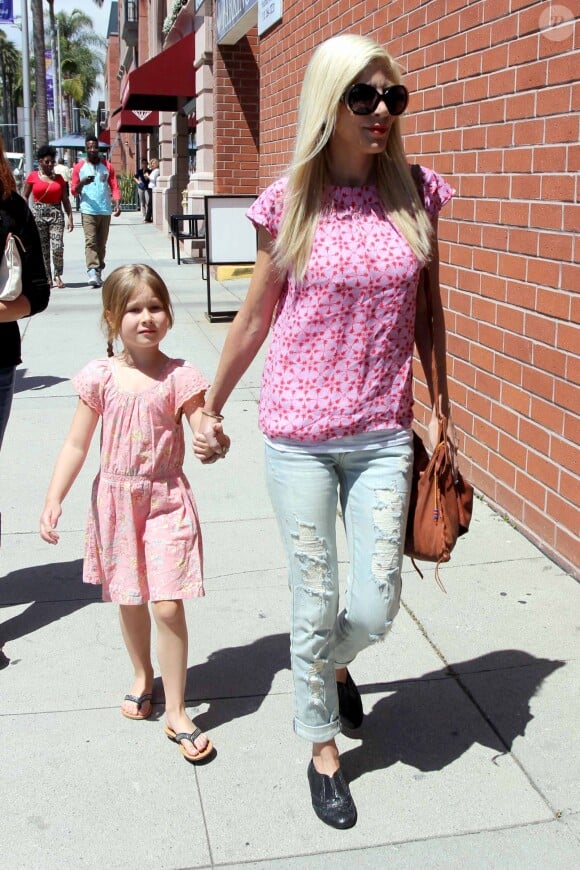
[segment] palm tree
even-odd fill
[[[92,19],[82,11],[75,9],[70,15],[61,11],[56,16],[59,25],[62,80],[62,89],[65,100],[65,125],[69,133],[74,123],[74,112],[77,108],[83,117],[90,117],[89,103],[97,85],[97,78],[102,73],[104,61],[102,52],[107,42],[95,33]]]
[[[46,88],[46,67],[44,62],[45,54],[45,34],[43,8],[42,0],[31,0],[34,53],[37,60],[35,73],[36,87],[36,131],[37,141],[42,142],[48,141],[48,122]],[[46,0],[49,10],[49,14],[51,33],[55,32],[54,0]],[[100,8],[105,0],[92,0]],[[79,10],[74,11],[82,15]],[[52,62],[57,62],[55,57]]]
[[[31,0],[31,5],[33,32],[33,44],[35,60],[36,104],[36,132],[37,142],[42,143],[48,142],[48,120],[47,107],[46,84],[45,41],[43,9],[42,0]]]
[[[17,134],[17,99],[22,93],[21,68],[21,53],[9,39],[4,31],[0,30],[0,74],[2,85],[0,89],[0,107],[1,129],[7,150],[14,150],[13,141]]]

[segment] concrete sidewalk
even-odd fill
[[[38,521],[51,470],[77,402],[68,380],[87,360],[106,354],[105,340],[99,329],[100,292],[86,287],[82,229],[65,238],[65,290],[54,290],[49,310],[24,324],[24,364],[19,371],[15,401],[0,460],[0,505],[3,529],[0,556],[0,643],[5,651],[0,678],[0,868],[21,868],[203,868],[207,867],[328,868],[577,868],[580,864],[578,585],[479,499],[470,534],[459,542],[450,564],[441,569],[447,595],[438,590],[429,568],[423,581],[406,562],[402,610],[388,639],[360,656],[351,671],[363,694],[366,719],[355,740],[340,735],[341,759],[360,813],[357,827],[340,833],[321,824],[311,811],[306,772],[309,747],[293,735],[288,645],[289,599],[283,553],[264,482],[256,409],[263,354],[255,361],[225,409],[225,425],[234,445],[226,461],[202,468],[190,454],[185,467],[198,501],[204,534],[207,598],[187,603],[190,641],[187,695],[191,711],[216,744],[217,756],[208,766],[191,767],[163,734],[161,687],[156,679],[154,717],[135,723],[120,716],[119,705],[133,678],[113,607],[99,603],[99,590],[81,584],[82,543],[90,483],[98,466],[98,441],[65,504],[59,547],[49,547],[38,536]],[[166,353],[191,359],[211,378],[229,325],[208,323],[200,266],[172,262],[169,239],[132,213],[113,221],[108,250],[108,269],[135,260],[152,264],[167,281],[175,301],[176,323],[163,346]],[[236,307],[247,282],[213,283],[212,306]]]

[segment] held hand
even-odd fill
[[[193,436],[193,447],[194,455],[202,462],[212,456],[214,451],[209,445],[205,435],[196,431]]]
[[[59,503],[45,505],[40,521],[40,534],[43,540],[51,544],[57,544],[59,540],[59,535],[55,530],[62,512],[61,504]]]
[[[227,455],[231,442],[229,437],[223,432],[223,428],[221,422],[212,421],[207,423],[204,419],[199,430],[194,433],[193,447],[195,456],[204,464],[210,464]]]
[[[223,430],[223,426],[221,422],[215,422],[213,425],[213,433],[221,449],[221,455],[223,459],[229,450],[231,443],[231,439],[227,436]]]

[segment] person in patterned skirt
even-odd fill
[[[43,145],[36,151],[39,168],[28,175],[22,193],[26,201],[32,192],[33,200],[33,211],[39,231],[46,272],[50,283],[57,288],[65,288],[62,278],[64,259],[64,229],[65,223],[63,209],[67,216],[67,231],[72,232],[74,228],[72,208],[69,197],[68,183],[62,175],[55,172],[56,149],[48,145]]]

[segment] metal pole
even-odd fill
[[[22,54],[23,76],[23,111],[24,133],[25,171],[27,174],[33,170],[33,162],[31,104],[30,75],[30,58],[28,24],[28,0],[21,0],[22,32]]]
[[[60,39],[60,24],[57,17],[55,29],[52,34],[53,46],[53,66],[55,86],[55,132],[56,138],[62,138],[62,89],[61,66]]]

